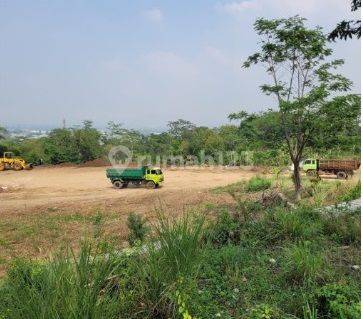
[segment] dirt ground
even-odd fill
[[[150,201],[167,199],[176,195],[183,201],[183,197],[188,193],[195,194],[200,194],[208,189],[228,184],[251,177],[257,173],[251,170],[231,169],[194,169],[164,170],[165,181],[160,189],[151,190],[142,187],[138,188],[114,189],[105,175],[105,167],[40,167],[29,171],[6,171],[0,173],[0,186],[3,190],[0,194],[0,213],[30,212],[40,208],[48,207],[63,207],[68,206],[74,209],[97,205],[109,205],[113,201],[123,202],[123,209],[127,208],[128,203],[137,203],[150,205]]]
[[[105,175],[105,167],[37,167],[30,171],[5,171],[0,173],[0,277],[4,274],[10,262],[16,257],[37,258],[46,258],[65,245],[70,246],[76,249],[82,238],[92,238],[98,227],[102,225],[102,238],[118,246],[126,245],[128,231],[126,223],[128,214],[132,212],[143,215],[149,221],[153,220],[158,211],[162,210],[166,215],[175,217],[191,209],[205,209],[205,205],[216,206],[227,204],[233,202],[232,197],[225,193],[215,194],[208,190],[250,178],[258,172],[253,169],[194,169],[164,170],[165,181],[162,187],[155,189],[137,188],[115,189]]]

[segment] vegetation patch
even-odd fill
[[[270,188],[272,184],[271,180],[263,177],[257,176],[253,177],[246,183],[245,190],[248,192],[256,192],[266,190]]]

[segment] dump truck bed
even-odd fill
[[[112,180],[118,179],[125,180],[138,180],[143,179],[145,174],[146,169],[145,167],[142,167],[138,168],[112,168],[106,169],[106,176]]]
[[[318,165],[319,169],[322,170],[357,170],[360,166],[360,161],[356,160],[319,160]]]

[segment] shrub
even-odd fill
[[[272,183],[271,184],[271,180],[262,177],[256,176],[254,177],[252,177],[247,183],[245,189],[248,192],[255,192],[265,190],[270,188]]]
[[[127,225],[129,230],[128,241],[131,246],[133,246],[138,243],[142,243],[144,241],[145,237],[149,231],[149,227],[146,226],[146,220],[141,216],[134,213],[129,213],[127,221]]]
[[[360,318],[360,312],[359,291],[352,289],[351,285],[334,284],[330,284],[321,288],[318,293],[318,312],[321,317],[334,318],[353,319]]]

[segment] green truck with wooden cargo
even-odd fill
[[[141,186],[145,186],[148,188],[156,188],[160,186],[164,180],[164,176],[162,170],[156,167],[143,166],[136,168],[112,168],[106,169],[106,175],[110,180],[115,188],[125,188],[129,185]]]
[[[335,159],[305,159],[302,164],[302,169],[306,174],[306,175],[311,177],[318,176],[322,174],[326,174],[335,175],[339,179],[346,179],[354,174],[354,171],[359,169],[360,165],[360,161],[352,159],[345,160]]]

